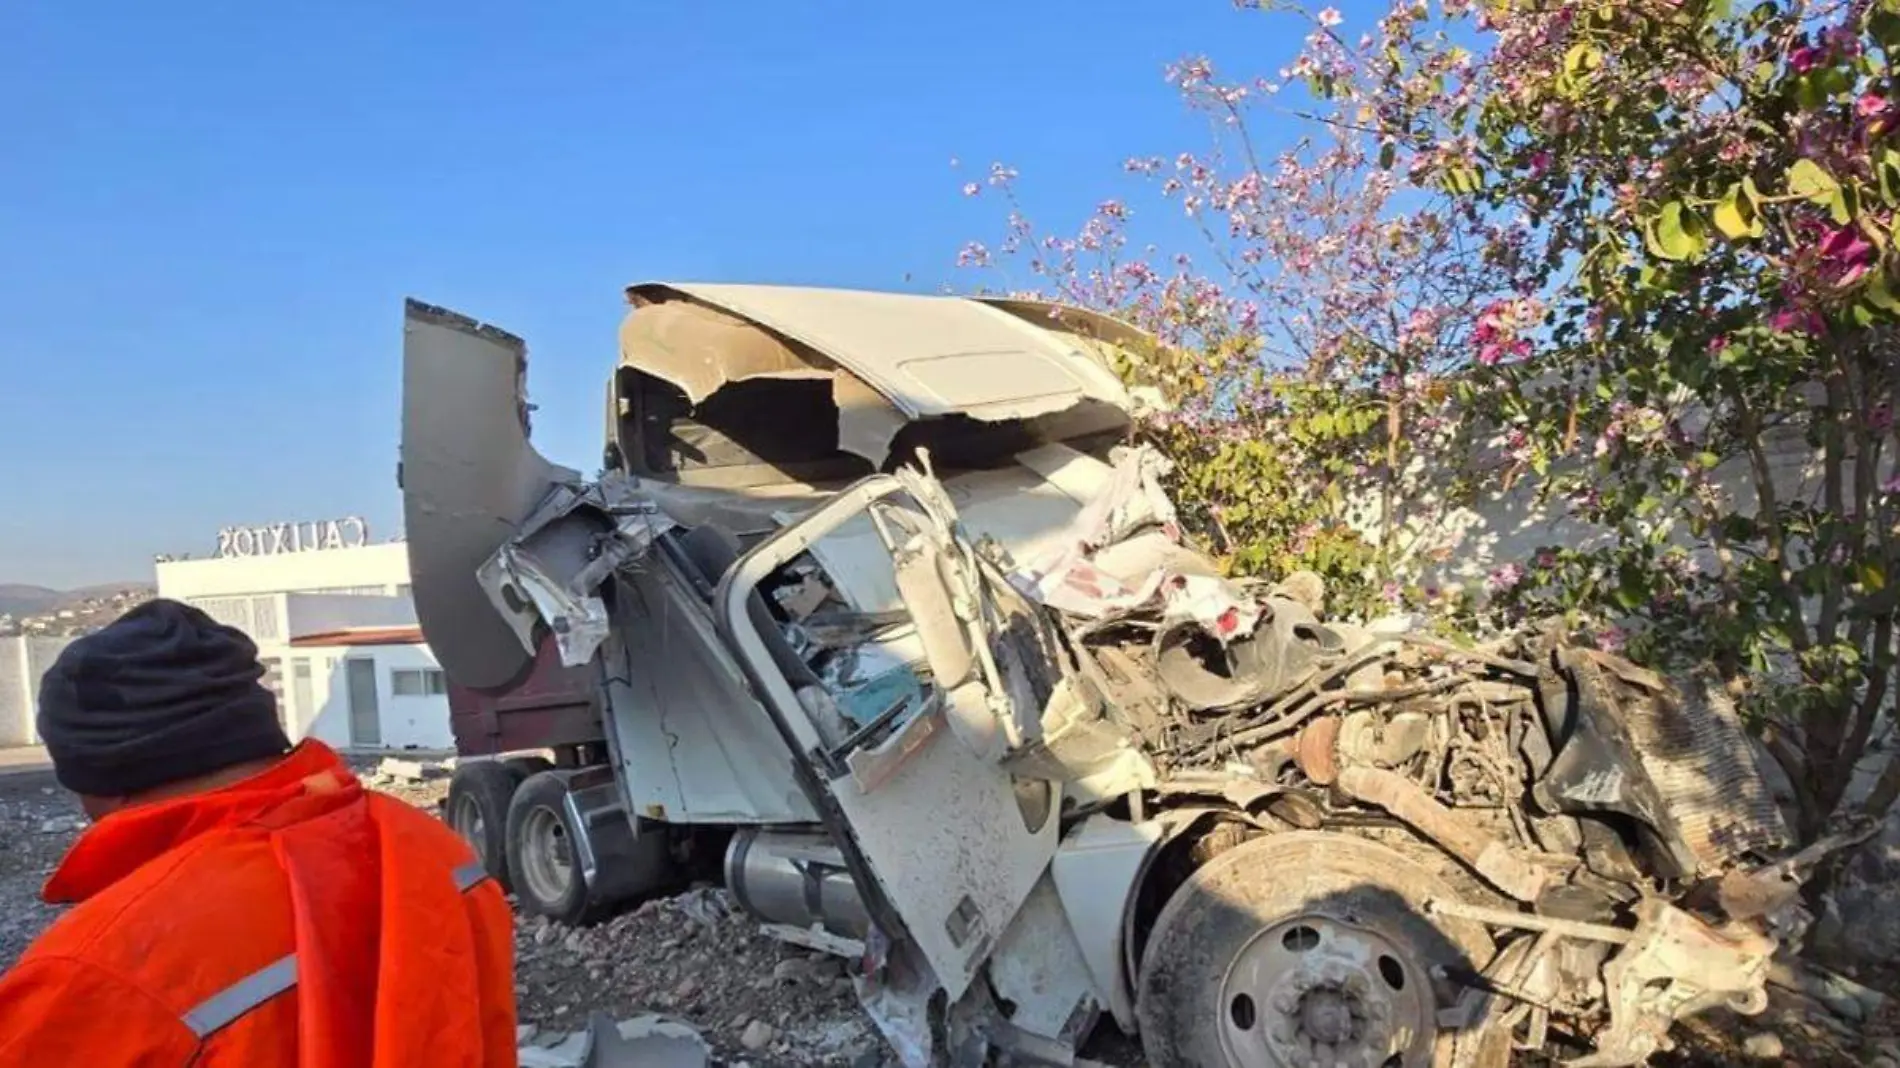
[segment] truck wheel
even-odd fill
[[[514,894],[523,911],[574,926],[590,922],[596,915],[574,846],[581,831],[572,825],[564,802],[567,792],[565,780],[557,773],[545,771],[529,776],[514,793],[506,818],[506,856]]]
[[[446,813],[450,826],[473,847],[486,872],[506,891],[511,888],[506,853],[506,833],[510,801],[522,776],[501,763],[486,760],[459,764],[453,774],[446,801]]]
[[[1434,873],[1385,846],[1338,833],[1298,832],[1257,839],[1220,854],[1198,870],[1174,893],[1155,921],[1139,970],[1136,1006],[1144,1052],[1154,1068],[1293,1068],[1314,1063],[1372,1068],[1431,1068],[1449,1063],[1451,1036],[1439,1034],[1437,1009],[1454,1004],[1463,989],[1433,969],[1479,972],[1491,961],[1493,943],[1478,924],[1426,916],[1426,901],[1456,896]],[[1510,1054],[1509,1035],[1501,1032],[1480,1038],[1476,1067],[1503,1068]]]

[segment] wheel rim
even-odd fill
[[[1429,1064],[1436,1023],[1429,975],[1410,955],[1381,933],[1321,915],[1302,915],[1262,930],[1236,955],[1221,986],[1221,1046],[1234,1068],[1407,1068]]]
[[[568,894],[573,876],[572,852],[565,825],[559,814],[547,808],[536,808],[524,816],[521,841],[523,875],[531,892],[542,902],[558,902]]]
[[[471,798],[465,796],[457,799],[450,813],[450,824],[457,834],[466,840],[485,863],[488,859],[485,844],[486,825],[479,805]]]

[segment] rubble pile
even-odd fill
[[[603,1010],[618,1019],[650,1012],[694,1026],[719,1053],[758,1064],[879,1065],[882,1046],[858,1007],[841,959],[797,949],[759,935],[757,924],[739,915],[722,889],[699,888],[673,898],[654,900],[594,928],[569,928],[542,918],[524,919],[517,930],[517,990],[521,1021],[536,1023],[545,1039],[559,1041],[568,1030],[582,1028],[590,1011]]]
[[[841,1066],[883,1068],[887,1052],[854,1000],[841,960],[804,952],[764,936],[735,910],[722,890],[701,887],[676,897],[652,901],[593,928],[573,928],[525,918],[516,931],[517,983],[524,1065],[564,1068],[594,1014],[604,1013],[631,1044],[654,1036],[679,1040],[663,1065]],[[1689,1022],[1681,1031],[1682,1048],[1656,1062],[1676,1068],[1745,1064],[1900,1066],[1900,1021],[1891,1002],[1870,1018],[1854,1019],[1776,987],[1769,1011],[1752,1019],[1719,1013]],[[86,823],[75,804],[42,773],[0,777],[0,972],[8,968],[61,911],[38,902],[38,888]],[[418,807],[437,812],[447,786],[446,776],[434,776],[377,787]],[[1130,1042],[1118,1042],[1107,1026],[1087,1052],[1100,1063],[1127,1068],[1141,1063]],[[1747,1052],[1770,1053],[1779,1043],[1780,1055],[1757,1058]]]

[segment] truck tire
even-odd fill
[[[561,775],[549,770],[530,775],[514,793],[506,818],[505,852],[512,890],[522,911],[576,926],[592,922],[604,911],[592,900],[573,846],[582,832],[572,824],[565,802],[567,787]]]
[[[445,806],[447,819],[451,827],[472,846],[488,874],[506,891],[511,889],[506,854],[506,829],[511,799],[522,777],[512,769],[492,760],[458,764],[452,776]]]
[[[1215,856],[1175,891],[1156,919],[1139,967],[1136,1009],[1144,1052],[1153,1068],[1239,1068],[1243,1065],[1358,1064],[1413,1068],[1441,1068],[1453,1062],[1452,1036],[1437,1029],[1437,1010],[1453,1002],[1456,992],[1440,969],[1478,971],[1488,963],[1494,947],[1482,926],[1426,915],[1427,901],[1457,899],[1454,891],[1434,874],[1397,851],[1360,838],[1325,832],[1295,832],[1254,839]],[[1475,1068],[1504,1068],[1510,1057],[1510,1033],[1501,1029],[1461,1036],[1473,1044]]]

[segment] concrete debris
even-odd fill
[[[1743,1051],[1747,1056],[1760,1060],[1779,1060],[1785,1052],[1784,1042],[1773,1033],[1762,1032],[1750,1036],[1743,1042]]]
[[[711,1048],[695,1028],[649,1015],[614,1023],[604,1012],[591,1014],[586,1030],[569,1033],[555,1046],[525,1045],[518,1049],[519,1064],[524,1068],[702,1068],[710,1063]]]
[[[736,914],[724,890],[703,886],[678,897],[651,901],[598,926],[578,930],[525,916],[517,921],[516,942],[520,1062],[526,1068],[578,1068],[576,1029],[597,1010],[617,1021],[617,1036],[637,1045],[645,1038],[663,1038],[682,1059],[633,1062],[644,1067],[743,1063],[761,1067],[889,1068],[899,1062],[857,1002],[846,960],[792,949],[760,935],[756,924]],[[1891,999],[1879,998],[1857,1018],[1838,1017],[1817,1001],[1776,990],[1776,1007],[1762,1017],[1717,1016],[1684,1032],[1680,1049],[1657,1060],[1666,1068],[1701,1068],[1775,1061],[1746,1059],[1743,1044],[1749,1036],[1771,1033],[1784,1045],[1783,1063],[1900,1066],[1900,1013]],[[60,914],[38,900],[39,888],[81,826],[70,801],[39,778],[20,776],[0,786],[0,971]],[[1143,1063],[1138,1044],[1104,1025],[1076,1064],[1105,1068],[1128,1068]],[[432,812],[447,789],[446,777],[428,777],[417,783],[394,783],[385,791]],[[1841,988],[1837,1012],[1869,987],[1829,974],[1826,989]],[[772,1037],[758,1050],[743,1042],[749,1030],[756,1042],[768,1027]],[[71,829],[38,834],[40,826],[58,820]],[[1887,990],[1889,974],[1861,978]],[[566,950],[570,934],[579,950]]]
[[[755,1052],[763,1050],[772,1043],[777,1033],[772,1026],[759,1020],[753,1020],[747,1025],[740,1038],[741,1045],[748,1050]]]
[[[384,758],[375,770],[374,777],[390,781],[413,783],[422,782],[428,775],[428,770],[422,762],[395,758]]]

